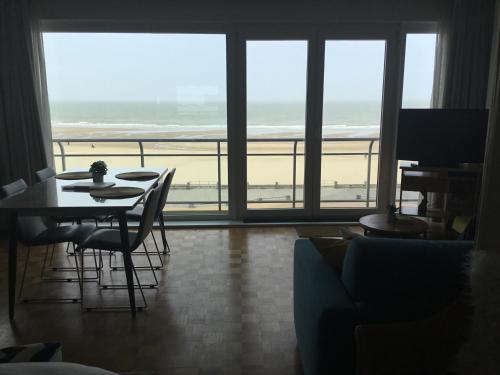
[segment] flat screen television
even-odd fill
[[[488,110],[480,109],[469,110],[435,109],[400,109],[399,118],[396,158],[400,160],[418,161],[421,166],[455,167],[462,163],[482,163],[484,158],[488,119]]]

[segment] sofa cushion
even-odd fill
[[[310,238],[311,241],[323,257],[326,262],[331,266],[340,274],[342,270],[345,254],[350,244],[350,240],[346,240],[341,238]]]
[[[16,346],[0,349],[0,363],[23,362],[57,362],[62,360],[61,343],[36,343],[22,346]]]
[[[57,363],[14,363],[0,364],[0,375],[76,375],[118,375],[117,373],[108,371],[100,368],[87,366],[74,363],[59,362]]]
[[[354,302],[372,306],[396,304],[406,301],[413,303],[433,306],[446,304],[455,299],[465,283],[465,266],[466,260],[473,246],[473,242],[463,241],[433,241],[398,239],[389,239],[361,237],[353,240],[344,260],[342,279],[344,285]]]

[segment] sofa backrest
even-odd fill
[[[362,237],[352,240],[344,260],[342,275],[342,281],[355,303],[375,304],[400,303],[404,301],[417,301],[421,300],[429,302],[442,300],[447,298],[451,299],[461,291],[465,285],[467,260],[474,244],[468,241],[433,241],[405,239],[392,239]]]

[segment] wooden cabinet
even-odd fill
[[[399,201],[399,205],[401,214],[439,218],[444,218],[448,224],[456,215],[464,215],[475,216],[477,207],[480,188],[481,176],[482,171],[480,167],[460,168],[444,168],[411,166],[413,167],[401,167],[401,180]],[[419,207],[403,206],[403,191],[411,191],[420,192],[423,196],[423,200],[420,202]],[[436,193],[442,196],[442,204],[438,207],[428,207],[427,197],[428,193]]]

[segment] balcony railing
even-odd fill
[[[209,187],[217,189],[217,200],[169,200],[169,204],[182,205],[200,205],[213,204],[217,205],[219,211],[223,210],[223,205],[228,205],[228,200],[223,198],[223,191],[227,189],[227,185],[222,185],[222,158],[229,156],[223,149],[227,149],[227,139],[223,138],[170,139],[156,138],[58,138],[53,140],[60,152],[53,155],[60,160],[63,172],[67,169],[68,159],[96,157],[129,157],[138,158],[141,167],[148,167],[148,158],[211,157],[217,157],[217,177],[215,183],[198,183],[174,184],[171,189],[193,189],[197,187],[205,188]],[[378,155],[378,151],[374,151],[373,146],[380,139],[376,138],[323,138],[323,142],[363,142],[367,144],[366,151],[346,152],[322,152],[322,156],[364,156],[366,160],[366,181],[361,184],[347,184],[341,185],[334,181],[333,188],[355,188],[364,190],[364,200],[360,195],[355,199],[322,199],[321,203],[337,203],[342,204],[354,202],[358,204],[362,203],[367,207],[377,200],[371,196],[370,189],[377,186],[371,184],[372,164],[373,156]],[[269,157],[282,156],[291,158],[292,172],[292,185],[283,185],[279,187],[291,189],[291,196],[279,197],[271,201],[275,204],[291,204],[293,208],[302,203],[302,199],[297,198],[297,192],[302,186],[297,183],[297,158],[305,155],[303,151],[299,151],[299,145],[304,143],[304,139],[296,138],[256,138],[247,140],[247,144],[256,143],[288,143],[292,145],[292,152],[251,152],[246,155],[250,157]],[[104,153],[100,152],[74,153],[68,153],[65,146],[72,143],[88,143],[93,145],[99,143],[136,143],[139,151],[135,153]],[[215,152],[145,152],[145,144],[174,144],[187,143],[210,144],[214,146]],[[249,204],[270,203],[269,198],[247,200]],[[271,184],[267,185],[256,185],[247,187],[262,189],[275,188],[277,185]]]

